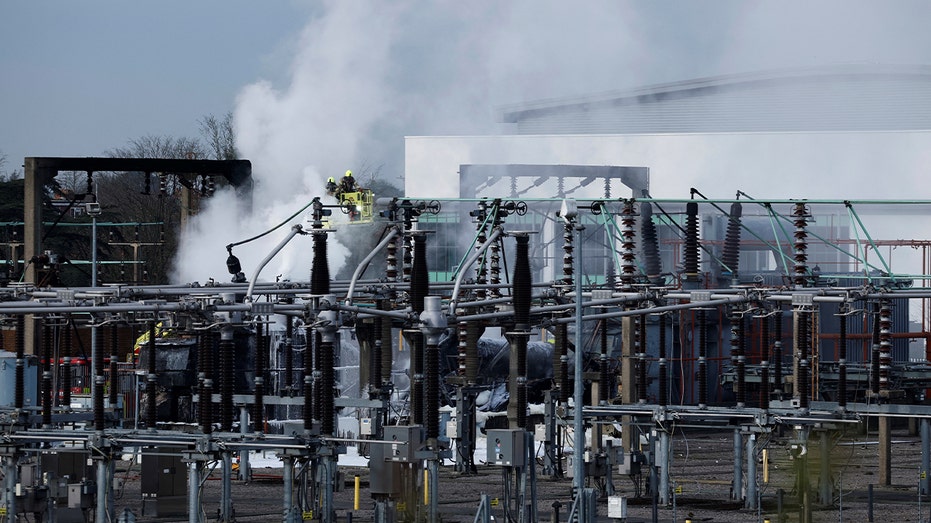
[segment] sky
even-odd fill
[[[24,156],[96,156],[144,135],[197,136],[199,118],[233,112],[240,153],[253,162],[259,209],[246,220],[233,203],[217,203],[196,227],[201,235],[238,223],[215,241],[227,243],[275,223],[319,193],[322,181],[347,169],[377,172],[393,181],[403,174],[403,136],[501,133],[508,130],[496,121],[502,106],[543,99],[569,97],[723,74],[846,63],[931,64],[931,3],[923,0],[691,0],[687,1],[621,0],[558,1],[552,0],[395,0],[248,1],[244,0],[35,1],[3,2],[0,9],[0,151],[7,156],[6,171],[19,166]],[[283,255],[285,266],[308,266]]]

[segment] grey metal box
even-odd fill
[[[386,452],[386,460],[390,461],[405,462],[413,462],[417,461],[415,455],[420,448],[423,442],[423,427],[419,425],[400,425],[398,426],[388,426],[384,427],[384,438],[388,443],[388,452]]]
[[[527,431],[519,429],[493,429],[487,431],[487,463],[495,465],[519,467],[526,465],[526,446],[525,444]]]

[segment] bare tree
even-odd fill
[[[231,160],[238,159],[239,155],[235,145],[235,137],[233,127],[233,116],[231,112],[227,112],[222,118],[218,118],[212,114],[205,116],[199,121],[201,134],[206,143],[206,147],[212,155],[212,159],[223,160]]]

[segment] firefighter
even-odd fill
[[[335,181],[334,177],[329,177],[326,184],[326,190],[329,195],[337,195],[338,187]]]
[[[356,185],[351,170],[347,170],[340,183],[340,189],[342,193],[351,192],[356,192]]]

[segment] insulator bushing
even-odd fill
[[[372,343],[372,353],[370,358],[369,381],[369,387],[370,391],[375,391],[381,389],[382,367],[382,350],[383,344],[380,337],[382,328],[382,322],[391,320],[385,320],[380,316],[376,316],[373,322],[371,331],[368,337]]]
[[[386,281],[393,282],[397,281],[398,274],[397,259],[397,253],[398,245],[396,239],[391,239],[386,247]]]
[[[198,372],[199,388],[198,421],[204,434],[208,434],[212,433],[212,394],[213,390],[211,373],[212,367],[213,338],[210,332],[203,332],[198,337]]]
[[[669,383],[666,342],[666,320],[667,318],[665,314],[660,314],[658,327],[659,331],[659,335],[658,339],[659,347],[658,353],[659,359],[659,405],[664,407],[668,405],[669,401]]]
[[[646,315],[639,315],[636,322],[637,328],[636,349],[638,356],[638,375],[637,384],[638,402],[642,404],[647,403],[647,376],[646,331]]]
[[[516,242],[515,261],[512,285],[515,328],[520,331],[529,329],[532,294],[532,280],[529,256],[529,236],[521,234],[516,236]]]
[[[564,223],[563,240],[563,280],[566,285],[572,285],[574,282],[574,244],[573,223]]]
[[[306,346],[303,355],[303,402],[302,415],[304,422],[304,428],[306,432],[313,428],[313,395],[314,391],[313,376],[314,371],[313,362],[313,355],[317,344],[316,333],[312,327],[308,326],[305,331]]]
[[[736,399],[738,408],[746,405],[747,394],[746,387],[746,349],[747,345],[746,324],[745,319],[743,315],[737,314],[737,326],[736,333],[738,344],[736,367],[737,379],[736,387],[737,387]]]
[[[879,318],[880,331],[879,336],[880,341],[879,346],[879,385],[880,391],[886,391],[890,389],[890,377],[892,365],[892,322],[891,311],[888,301],[884,300],[881,303]]]
[[[426,436],[427,440],[439,438],[439,414],[440,401],[439,378],[439,347],[435,344],[428,344],[425,350],[425,426]]]
[[[313,359],[312,383],[313,397],[313,415],[315,420],[321,421],[323,414],[323,406],[324,398],[323,377],[325,361],[324,348],[322,336],[318,330],[314,330]]]
[[[568,365],[568,325],[564,323],[560,323],[555,326],[554,342],[555,344],[553,357],[554,373],[554,381],[559,391],[558,400],[562,402],[567,402],[570,393]]]
[[[315,232],[313,235],[313,263],[311,271],[311,294],[324,295],[330,293],[330,280],[327,253],[327,234],[324,232]]]
[[[410,368],[413,378],[411,383],[410,400],[411,416],[412,424],[422,425],[424,422],[424,335],[419,331],[411,331],[409,337],[411,346],[410,359]]]
[[[285,316],[285,324],[284,359],[285,373],[283,382],[285,390],[287,390],[289,395],[293,390],[293,378],[294,366],[293,349],[294,327],[293,318],[290,316]]]
[[[109,402],[111,407],[115,406],[118,400],[119,383],[118,368],[119,355],[118,352],[119,343],[118,336],[119,331],[117,325],[111,325],[110,332],[110,353],[109,376],[110,387],[109,394]]]
[[[323,368],[322,376],[320,413],[321,423],[321,434],[325,436],[336,436],[335,423],[336,423],[335,414],[335,391],[334,346],[333,342],[321,341],[321,352]]]
[[[695,282],[699,281],[699,265],[700,261],[699,252],[699,234],[698,203],[691,201],[687,203],[686,210],[685,242],[684,247],[684,268],[685,280],[691,282]]]
[[[232,430],[233,420],[233,411],[234,405],[233,400],[235,377],[234,378],[235,344],[231,327],[226,327],[221,333],[221,339],[219,343],[219,356],[220,370],[219,381],[220,403],[219,407],[220,411],[219,419],[221,430],[226,431]]]
[[[393,354],[392,322],[387,318],[382,321],[380,335],[382,349],[381,354],[382,358],[381,369],[381,380],[382,386],[388,386],[392,381]],[[391,303],[387,300],[378,300],[378,308],[381,310],[388,310]]]
[[[846,307],[843,305],[840,309],[839,325],[838,358],[838,394],[837,399],[838,407],[845,408],[847,403],[847,370],[846,366],[847,350],[847,323],[848,319]]]
[[[765,410],[769,408],[770,396],[770,389],[771,389],[769,376],[770,350],[770,316],[763,316],[760,320],[760,332],[762,357],[760,366],[761,372],[760,401],[760,408]]]
[[[800,202],[795,204],[793,212],[793,221],[795,226],[794,241],[795,262],[794,269],[794,282],[796,286],[803,287],[808,285],[807,245],[807,220],[808,216],[805,204]]]
[[[660,285],[663,283],[661,261],[659,249],[658,234],[652,218],[652,205],[648,202],[643,202],[640,208],[641,238],[645,269],[648,278],[653,285]]]
[[[871,393],[878,394],[880,390],[880,302],[874,303],[874,310],[872,314],[873,324],[872,348],[871,353],[871,377],[870,381],[871,387]]]
[[[742,207],[740,203],[736,202],[731,205],[722,254],[722,263],[726,266],[725,270],[729,272],[734,279],[738,273],[741,233],[741,225]]]
[[[635,239],[636,235],[635,230],[635,215],[632,200],[626,200],[621,213],[621,236],[620,257],[621,261],[620,282],[622,288],[627,290],[631,289],[634,281],[636,271],[635,262],[635,252],[636,246]]]
[[[606,405],[609,398],[608,348],[608,343],[607,320],[601,320],[600,337],[601,347],[601,351],[599,363],[599,374],[598,401],[600,405]]]
[[[469,321],[466,326],[465,378],[468,384],[475,384],[478,380],[480,361],[478,353],[478,344],[483,328],[481,323],[477,321]]]
[[[700,408],[706,407],[708,402],[708,379],[707,366],[708,328],[706,314],[706,310],[700,308],[697,312],[697,318],[699,335],[698,342],[698,383],[699,393],[698,404]]]
[[[776,399],[781,400],[783,379],[782,368],[783,353],[782,346],[783,320],[782,310],[777,308],[773,317],[773,332],[774,336],[773,347],[773,356],[772,360],[774,365],[773,378],[774,383],[773,390]]]
[[[429,292],[429,276],[426,253],[426,236],[422,234],[417,234],[413,238],[414,242],[413,265],[412,269],[410,295],[412,312],[418,315],[424,311],[424,299]]]
[[[24,371],[25,357],[25,316],[19,314],[16,318],[15,346],[16,350],[15,384],[14,399],[14,406],[17,410],[21,410],[24,406],[25,393],[25,375]]]
[[[263,323],[258,323],[256,333],[256,346],[254,384],[254,397],[252,417],[253,425],[253,431],[259,433],[264,433],[264,420],[265,356],[268,351],[268,338],[264,335]]]
[[[808,410],[810,402],[809,364],[810,330],[810,313],[806,311],[798,311],[797,346],[799,360],[797,370],[796,382],[798,389],[799,408]]]

